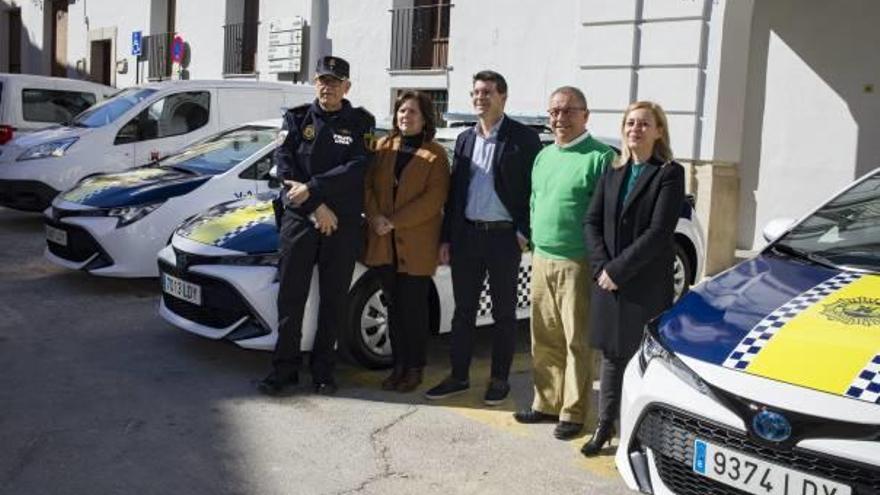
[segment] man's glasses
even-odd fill
[[[561,108],[552,108],[547,110],[547,112],[551,117],[555,118],[561,116],[566,116],[574,114],[574,112],[583,111],[587,109],[584,107],[563,107]]]

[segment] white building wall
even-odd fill
[[[189,51],[189,65],[184,69],[188,71],[188,79],[221,79],[223,71],[224,41],[224,26],[226,22],[226,2],[222,0],[211,0],[209,6],[206,0],[193,1],[179,0],[177,4],[176,18],[176,31],[188,45]]]
[[[579,70],[577,64],[577,36],[580,25],[577,14],[578,2],[574,0],[556,0],[551,2],[536,0],[508,0],[504,1],[456,1],[451,9],[449,52],[449,111],[473,113],[470,98],[473,74],[484,69],[494,70],[504,75],[509,87],[507,113],[545,116],[550,92],[560,86],[578,83]],[[582,87],[588,99],[591,99],[591,87]]]
[[[145,36],[149,34],[149,1],[138,1],[126,2],[125,8],[121,8],[117,0],[89,0],[68,4],[68,51],[67,56],[69,63],[74,69],[79,67],[83,70],[79,72],[69,72],[70,77],[88,78],[90,63],[90,41],[97,39],[111,39],[112,44],[111,62],[112,84],[120,88],[135,85],[135,59],[131,54],[131,32],[141,30]],[[117,69],[117,62],[127,61],[127,70],[121,74]],[[146,70],[146,64],[142,64],[141,71]],[[141,79],[145,81],[146,77],[142,74]]]
[[[21,73],[47,75],[51,72],[50,67],[51,51],[45,38],[46,32],[46,17],[45,10],[51,12],[49,2],[42,0],[35,1],[27,0],[2,0],[5,8],[20,8],[22,25],[21,42]]]
[[[872,0],[855,0],[848,2],[826,2],[819,0],[777,0],[773,2],[756,2],[753,26],[743,153],[740,175],[742,179],[739,242],[741,246],[762,245],[761,228],[774,217],[797,217],[806,213],[836,190],[880,163],[880,142],[876,138],[880,123],[880,36],[875,24],[880,15],[880,3]]]

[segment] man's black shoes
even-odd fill
[[[515,420],[520,423],[526,424],[547,423],[551,422],[556,423],[558,420],[558,416],[544,413],[533,409],[529,409],[516,412],[513,415]]]
[[[484,397],[484,402],[486,405],[493,406],[501,404],[507,397],[510,391],[510,387],[507,381],[495,378],[491,378],[487,390]]]
[[[553,433],[555,438],[562,440],[569,440],[578,436],[583,428],[583,424],[565,421],[560,421],[555,428]]]
[[[315,394],[328,396],[335,395],[338,390],[338,386],[332,380],[327,382],[317,382],[313,383],[313,390]]]
[[[469,388],[469,381],[460,381],[449,375],[446,379],[436,386],[428,390],[425,394],[425,398],[429,400],[438,400],[454,396],[466,392]]]
[[[298,383],[298,375],[295,373],[283,374],[273,370],[269,375],[257,383],[257,388],[262,394],[273,396],[279,395],[285,388],[296,386]]]

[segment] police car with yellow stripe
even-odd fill
[[[763,232],[770,244],[758,255],[697,286],[667,312],[647,326],[641,350],[626,369],[622,402],[620,443],[616,455],[617,466],[629,488],[656,494],[864,495],[880,493],[880,172],[877,168],[800,221],[772,221]]]
[[[116,173],[92,175],[80,181],[75,187],[58,195],[46,213],[45,224],[47,243],[45,254],[50,261],[65,267],[84,270],[96,275],[119,277],[145,277],[158,275],[155,260],[156,254],[169,240],[174,230],[186,219],[218,203],[251,196],[277,189],[269,174],[281,124],[280,118],[245,124],[220,132],[188,146],[156,163]]]
[[[252,199],[222,204],[186,222],[175,232],[169,245],[160,252],[158,258],[163,293],[160,305],[160,316],[179,328],[208,338],[229,340],[244,348],[272,351],[277,337],[277,299],[278,283],[276,277],[278,235],[271,203],[268,197],[263,201]],[[346,325],[340,333],[341,349],[353,359],[370,368],[379,368],[391,365],[391,350],[387,330],[387,307],[375,272],[357,263],[350,288],[350,303],[345,316]],[[701,269],[703,244],[699,226],[689,203],[685,205],[675,233],[678,244],[676,294],[682,294],[693,281],[693,274]],[[433,334],[448,332],[454,307],[449,266],[440,266],[434,276],[428,302],[430,322]],[[304,315],[302,350],[311,350],[317,319],[318,277],[314,275]],[[521,320],[529,317],[531,256],[525,253],[518,276],[517,315]],[[476,325],[481,326],[492,324],[489,284],[485,283],[480,297]]]

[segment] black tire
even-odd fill
[[[369,369],[387,369],[393,364],[387,322],[387,304],[382,293],[379,277],[375,272],[369,271],[356,283],[350,294],[350,302],[344,335],[341,336],[341,348],[352,361]],[[428,301],[429,329],[431,334],[439,334],[439,298],[435,287],[431,284]]]
[[[367,272],[355,285],[350,294],[350,301],[345,330],[341,338],[345,351],[353,361],[369,369],[381,369],[391,367],[392,359],[387,322],[387,307],[381,289],[379,277],[374,272]],[[365,326],[371,319],[374,324]]]
[[[689,254],[687,249],[678,242],[675,242],[675,256],[673,278],[674,302],[677,301],[688,292],[690,287],[694,280],[694,264]]]

